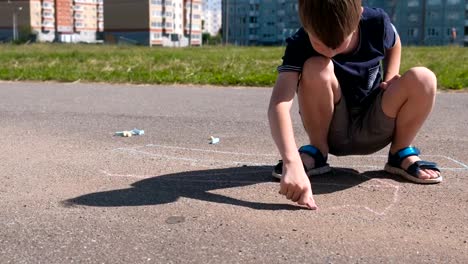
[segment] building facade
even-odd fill
[[[222,0],[222,11],[223,39],[224,43],[239,45],[279,45],[284,43],[285,38],[294,33],[300,27],[300,23],[298,15],[298,5],[297,0]]]
[[[21,34],[34,35],[37,41],[41,41],[50,42],[54,41],[61,42],[85,42],[92,43],[98,40],[103,29],[103,0],[13,0],[0,2],[0,38],[13,39],[20,37]]]
[[[362,0],[364,6],[379,7],[383,8],[390,16],[399,33],[403,45],[468,45],[468,2],[464,0],[408,0],[404,1],[396,0]],[[283,43],[286,37],[292,34],[300,27],[297,0],[222,0],[223,32],[223,42],[238,45],[275,45]]]
[[[369,6],[380,7],[384,9],[390,16],[399,33],[401,40],[404,45],[446,45],[450,44],[459,45],[467,45],[468,41],[468,3],[464,0],[409,0],[405,1],[391,0],[364,0],[363,4]]]
[[[108,0],[104,2],[104,15],[105,41],[109,43],[128,43],[155,46],[175,46],[202,45],[202,34],[202,0],[131,0]]]
[[[221,0],[203,0],[203,33],[208,33],[212,36],[214,36],[218,35],[219,31],[221,28]]]

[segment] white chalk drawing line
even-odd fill
[[[456,160],[449,157],[444,157],[462,166],[466,169],[468,169],[468,165],[465,164],[461,162]]]
[[[363,188],[394,188],[393,194],[393,198],[391,203],[381,211],[377,211],[367,206],[355,205],[348,205],[336,206],[327,208],[327,210],[336,210],[346,208],[361,208],[366,210],[377,215],[382,216],[386,214],[399,200],[399,187],[383,180],[375,179],[363,176],[371,180],[377,181],[383,184],[362,184],[356,185]],[[188,183],[230,183],[249,184],[253,184],[268,183],[279,184],[276,182],[265,182],[253,181],[231,180],[207,180],[179,179],[171,179],[168,177],[163,180],[166,181],[171,181],[178,182],[182,181]],[[122,177],[142,179],[147,179],[156,177],[158,176],[152,175],[119,174],[110,173],[105,170],[101,170],[102,173],[110,177]],[[314,185],[350,187],[355,185],[344,184],[325,183],[314,183]],[[196,175],[192,175],[189,177],[206,176],[229,175],[226,173],[213,173],[208,175],[204,174]],[[257,171],[249,171],[237,173],[238,174],[246,174],[260,172],[265,172],[266,170],[261,171],[255,170]]]
[[[118,150],[135,151],[136,149],[148,147],[153,147],[184,150],[204,152],[224,154],[228,154],[246,156],[256,156],[275,157],[278,155],[268,154],[260,154],[246,153],[223,151],[211,150],[194,148],[190,148],[174,146],[163,145],[155,144],[148,144],[144,146],[139,146],[132,148],[119,148],[113,149],[113,151]],[[443,155],[421,155],[421,157],[439,157],[444,158],[453,162],[463,167],[461,168],[457,168],[443,167],[439,169],[450,171],[461,171],[468,170],[468,165],[465,164],[450,157]],[[177,158],[172,156],[156,154],[148,152],[145,152],[145,154],[150,155],[161,157],[166,157],[169,159],[176,159],[189,161],[196,162],[203,162],[204,160],[183,158]],[[252,165],[256,165],[259,163],[243,162],[230,162],[211,160],[205,160],[207,162],[220,162],[224,164],[237,164]],[[336,164],[335,166],[353,167],[362,168],[381,168],[380,166],[358,165],[344,165]],[[386,158],[389,156],[383,155],[369,155],[368,158]],[[362,156],[352,155],[347,158],[358,158],[362,159]]]
[[[197,159],[178,157],[160,154],[137,150],[134,148],[117,148],[112,151],[123,151],[133,153],[137,153],[155,157],[159,157],[173,160],[177,160],[186,161],[199,164],[214,163],[218,164],[239,165],[261,166],[265,166],[265,164],[261,163],[234,161],[229,162],[218,160],[211,160]],[[334,167],[350,167],[359,168],[378,169],[382,169],[382,166],[366,165],[362,165],[334,164]],[[468,170],[468,166],[465,168],[449,168],[443,167],[439,169],[449,171],[461,171]],[[209,168],[213,168],[216,166],[202,165],[198,165],[201,167]],[[458,164],[463,165],[463,163],[460,163],[455,160],[452,160]]]
[[[400,187],[385,181],[364,176],[370,180],[374,180],[383,184],[381,185],[357,185],[364,187],[372,187],[376,188],[387,187],[394,188],[393,199],[391,203],[381,211],[377,211],[367,206],[355,205],[346,205],[328,208],[331,209],[338,209],[351,207],[356,208],[362,208],[377,215],[382,216],[386,214],[399,200],[399,191]],[[211,163],[234,164],[238,165],[240,164],[256,166],[264,166],[264,164],[245,162],[228,162],[216,160],[206,160],[183,158],[171,156],[152,153],[129,148],[118,148],[114,150],[120,150],[171,159],[187,161],[198,163]],[[150,144],[149,145],[137,147],[137,148],[152,147],[179,149],[197,151],[225,154],[243,155],[248,156],[275,156],[277,155],[243,153],[197,149]],[[463,167],[464,168],[440,168],[443,170],[455,171],[468,170],[468,165],[447,156],[441,155],[423,155],[427,157],[441,157],[449,160]],[[106,175],[111,176],[124,177],[143,178],[154,177],[154,175],[149,176],[147,175],[127,175],[111,174],[103,171]],[[352,165],[336,164],[336,166],[346,167],[369,168],[381,169],[381,166],[363,165]],[[257,181],[221,181],[219,180],[215,182],[251,183],[251,184],[260,183]],[[313,183],[316,185],[323,185],[342,186],[349,187],[350,185],[326,183]],[[372,155],[371,158],[374,157],[386,158],[386,155]],[[208,182],[201,180],[187,180],[191,182]],[[203,166],[206,167],[212,168],[215,166]],[[251,172],[243,172],[246,173],[253,173]],[[358,155],[353,157],[359,157]]]
[[[148,147],[153,147],[171,149],[185,150],[203,152],[215,153],[222,154],[226,154],[244,156],[266,156],[275,157],[279,155],[270,154],[266,154],[246,153],[236,152],[224,151],[212,150],[193,148],[188,148],[184,147],[172,146],[153,144],[149,144],[144,146],[140,146],[137,148]],[[127,148],[117,148],[113,150],[125,149],[129,149]]]
[[[181,182],[179,181],[194,183],[230,183],[228,182],[237,183],[244,183],[253,184],[270,183],[277,184],[280,182],[266,181],[260,181],[238,180],[232,180],[210,179],[202,180],[192,179],[189,178],[192,177],[219,176],[223,175],[225,176],[229,176],[229,173],[212,173],[208,174],[191,174],[183,179],[177,178],[172,179],[169,177],[164,178],[164,181],[168,181]],[[365,188],[394,188],[394,185],[390,185],[384,182],[384,184],[361,184],[357,185],[347,184],[325,183],[317,183],[312,184],[314,185],[320,185],[329,186],[346,187],[359,186]],[[100,170],[104,175],[111,177],[123,177],[143,179],[154,178],[161,177],[154,175],[147,175],[125,174],[119,174],[111,173],[105,170]],[[248,174],[262,172],[270,172],[270,170],[266,170],[260,171],[250,171],[235,173],[238,175]],[[372,180],[380,181],[381,180],[369,178]]]
[[[148,178],[159,177],[156,175],[147,175],[125,174],[121,174],[111,173],[105,170],[100,170],[102,173],[110,177],[119,177],[140,178]],[[218,172],[220,173],[216,173],[198,174],[200,175],[194,174],[190,174],[190,176],[186,175],[188,176],[182,181],[184,181],[189,177],[195,177],[210,176],[231,175],[232,175],[232,173],[222,172]],[[264,172],[269,172],[272,170],[254,170],[250,171],[247,171],[237,172],[234,174],[239,175],[255,173]],[[171,179],[167,178],[163,180],[168,180],[181,181],[181,179]],[[245,182],[258,183],[258,181],[242,181]],[[196,180],[196,182],[199,182],[203,180],[201,180]],[[186,181],[194,181],[190,179]],[[209,182],[211,180],[209,180],[205,182]],[[180,172],[183,173],[188,173],[186,172]],[[176,174],[177,172],[173,173]]]
[[[199,164],[208,163],[224,164],[233,165],[242,165],[259,166],[263,166],[266,164],[249,162],[235,161],[230,161],[230,162],[218,160],[210,160],[186,158],[172,156],[159,154],[133,149],[120,148],[114,150],[119,150],[134,153],[142,154],[155,157],[160,157],[168,159],[177,160],[187,161],[192,162]],[[199,165],[202,167],[212,168],[214,166],[207,166]]]
[[[380,182],[388,187],[393,188],[394,188],[392,202],[380,212],[373,209],[367,206],[357,205],[348,205],[350,204],[339,206],[332,207],[326,208],[330,210],[335,210],[352,207],[353,208],[362,208],[374,214],[379,216],[383,216],[398,202],[399,198],[399,194],[400,186],[392,184],[389,182],[383,180],[372,178],[365,176],[363,177]],[[373,187],[379,187],[377,186],[383,187],[380,185],[376,185],[374,186],[370,185]]]

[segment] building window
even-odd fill
[[[450,12],[452,13],[447,14],[447,19],[450,20],[458,20],[460,16],[459,17],[459,13],[455,12]]]
[[[162,15],[162,11],[158,10],[154,10],[156,11],[152,11],[152,16],[155,17],[161,17]]]
[[[418,29],[416,28],[409,28],[408,31],[408,36],[413,38],[417,37],[418,33]]]
[[[450,5],[456,5],[460,3],[460,0],[447,0],[447,3]]]
[[[438,12],[430,11],[428,13],[429,18],[433,20],[435,20],[439,19],[439,14]]]
[[[419,6],[419,0],[409,0],[408,3],[408,7],[415,7]]]
[[[441,0],[428,0],[428,5],[441,5],[441,3],[442,5]]]
[[[162,23],[160,22],[152,22],[151,25],[151,27],[156,28],[162,28]]]
[[[418,15],[416,14],[410,14],[408,17],[408,21],[413,22],[417,22],[418,20]]]
[[[439,34],[438,30],[435,28],[428,28],[428,36],[438,36]]]

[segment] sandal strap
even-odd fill
[[[423,169],[427,169],[440,172],[439,168],[438,168],[436,163],[422,160],[415,162],[408,167],[407,170],[408,173],[414,176],[417,176],[420,170]]]
[[[326,162],[327,162],[328,155],[324,157],[320,150],[314,146],[310,145],[305,145],[301,147],[298,149],[299,153],[304,153],[309,155],[313,158],[314,158],[315,163],[315,167],[313,168],[319,168],[328,165]],[[277,172],[281,172],[278,174],[282,174],[283,160],[279,160],[278,164],[275,166],[274,171]],[[306,168],[305,164],[303,164],[304,169],[306,172],[309,168]]]
[[[305,145],[301,147],[298,149],[299,153],[304,153],[310,155],[313,159],[314,157],[315,164],[315,168],[321,167],[327,165],[327,161],[328,155],[327,156],[323,156],[323,155],[319,149],[312,145]]]
[[[410,156],[419,156],[420,152],[420,150],[418,148],[409,146],[411,147],[406,147],[402,149],[399,150],[394,154],[389,153],[388,159],[388,163],[393,166],[398,167],[402,166],[401,165],[401,162],[406,158]]]

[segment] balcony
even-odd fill
[[[258,36],[256,35],[249,35],[248,39],[251,41],[254,40],[258,40]]]
[[[79,11],[80,12],[84,11],[84,10],[83,6],[79,5],[74,5],[76,6],[72,6],[72,9],[75,11]]]
[[[43,9],[46,10],[54,10],[54,5],[49,3],[44,3],[42,6]]]
[[[73,28],[70,26],[58,26],[57,30],[60,32],[69,32],[73,31]]]
[[[53,27],[55,26],[53,22],[47,21],[46,21],[40,25],[43,27],[55,28]]]
[[[48,13],[43,13],[42,16],[42,18],[54,19],[54,14],[51,12],[46,12]]]

